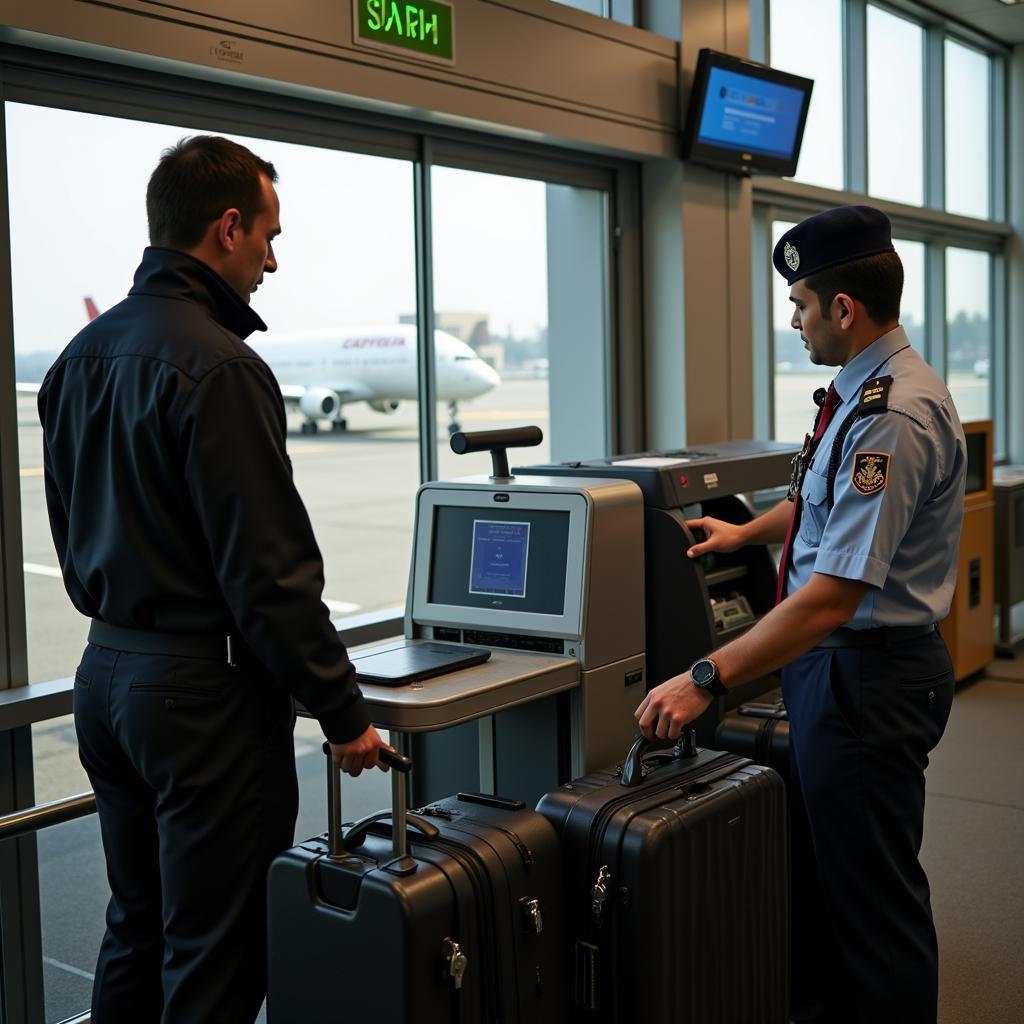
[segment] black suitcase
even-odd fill
[[[537,807],[561,834],[564,857],[566,936],[575,1021],[606,1024],[646,1021],[658,1024],[786,1024],[788,1017],[788,850],[784,783],[775,772],[733,755],[697,748],[691,731],[674,751],[648,756],[652,746],[639,737],[622,766],[584,776],[545,795]]]
[[[340,834],[340,777],[328,758],[329,833],[286,851],[272,863],[268,877],[268,1024],[328,1024],[335,1021],[378,1021],[390,1024],[560,1024],[566,1017],[561,920],[561,857],[556,832],[542,816],[513,800],[463,793],[406,816],[402,779],[393,779],[394,810],[367,817]],[[391,818],[399,825],[392,836]]]
[[[750,759],[756,763],[773,768],[788,782],[790,754],[789,721],[780,691],[774,691],[763,696],[759,701],[744,703],[738,709],[725,715],[716,728],[715,745],[721,749]]]

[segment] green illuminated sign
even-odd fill
[[[397,0],[354,0],[356,41],[362,44],[390,49],[396,48],[429,58],[446,62],[454,62],[454,19],[452,5],[436,0],[418,0],[414,2],[401,2]]]

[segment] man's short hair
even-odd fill
[[[261,174],[274,183],[278,176],[272,164],[258,157],[245,147],[222,137],[202,135],[182,138],[176,145],[165,150],[148,183],[146,201],[151,245],[179,249],[190,249],[200,242],[209,225],[230,208],[239,209],[243,228],[248,232],[255,217],[264,207]]]
[[[808,276],[803,282],[806,287],[817,294],[823,319],[831,319],[830,307],[837,294],[844,293],[861,302],[872,320],[879,325],[891,323],[899,318],[904,276],[902,262],[896,252],[884,252],[837,265]]]

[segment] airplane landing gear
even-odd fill
[[[319,428],[317,422],[312,420],[306,420],[301,424],[300,431],[302,434],[307,435],[316,434]]]
[[[457,419],[458,411],[458,405],[456,401],[450,401],[448,404],[448,411],[450,419],[447,429],[450,436],[458,432],[462,429]]]
[[[342,432],[347,431],[348,426],[347,419],[342,417],[332,421],[331,428],[333,432]]]

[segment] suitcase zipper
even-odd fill
[[[500,996],[501,976],[495,965],[495,958],[485,954],[489,938],[494,932],[493,898],[490,885],[486,883],[486,870],[482,869],[476,857],[457,841],[438,837],[430,841],[430,845],[443,850],[462,867],[470,881],[479,910],[480,924],[480,959],[482,963],[481,991],[484,997],[487,1020],[500,1021],[498,1008],[501,1004]],[[456,987],[461,989],[461,977],[468,966],[468,958],[459,950],[465,961]]]

